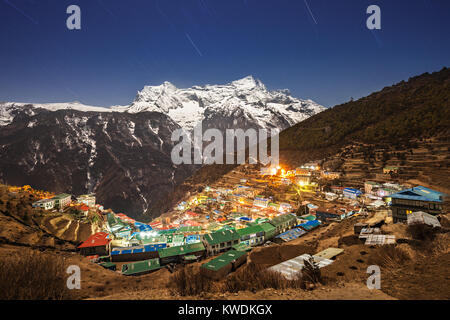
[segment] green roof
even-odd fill
[[[266,233],[275,232],[276,228],[274,226],[267,222],[266,222],[264,223],[263,223],[259,225],[262,230]]]
[[[116,265],[115,263],[109,262],[102,262],[104,263],[100,263],[100,267],[101,266],[105,268],[115,267]]]
[[[226,225],[224,226],[217,231],[220,232],[218,231],[228,230],[235,230],[235,227],[228,225]]]
[[[209,270],[216,271],[217,271],[231,263],[235,260],[241,257],[247,253],[243,251],[229,250],[231,251],[229,251],[214,259],[202,265],[201,267]]]
[[[233,249],[237,251],[251,251],[249,250],[253,249],[244,242],[242,242],[238,244],[232,246]]]
[[[250,226],[245,228],[239,229],[237,231],[241,237],[247,235],[255,234],[261,232],[263,232],[263,229],[258,225],[253,225],[255,226]]]
[[[276,235],[276,229],[273,225],[268,222],[267,222],[260,224],[260,226],[264,232],[265,238],[265,240],[267,240],[271,238]]]
[[[276,227],[288,222],[296,219],[296,217],[294,215],[290,214],[285,214],[278,216],[272,219],[270,223]]]
[[[176,233],[176,230],[172,229],[167,229],[169,230],[159,230],[157,231],[158,235],[164,235]]]
[[[70,194],[62,193],[57,195],[56,195],[51,199],[60,199],[70,197],[72,196]]]
[[[167,240],[166,236],[159,236],[146,238],[142,238],[139,234],[138,236],[137,234],[136,239],[141,240],[143,244],[163,243],[166,243],[167,241]]]
[[[209,224],[207,228],[208,230],[212,230],[220,227],[220,224],[216,223],[217,222],[213,222]]]
[[[159,269],[160,267],[159,258],[154,258],[156,259],[151,259],[122,265],[122,274],[126,275],[130,275],[147,272]]]
[[[316,220],[316,217],[313,215],[302,215],[304,216],[300,216],[300,218],[306,220],[311,221]]]
[[[200,226],[185,226],[181,227],[176,231],[181,233],[188,232],[198,232],[202,230],[202,227]]]
[[[160,258],[163,258],[176,256],[188,254],[205,250],[203,243],[199,242],[198,243],[186,244],[187,245],[169,247],[160,249],[158,251]]]
[[[234,230],[223,230],[219,231],[204,235],[204,237],[206,240],[210,245],[214,245],[230,241],[232,241],[240,239],[240,235]]]
[[[197,260],[197,256],[193,255],[187,255],[183,256],[183,259],[187,261],[190,261]]]
[[[179,234],[171,235],[171,234],[166,236],[166,242],[169,243],[178,243],[183,242],[184,244],[184,238],[185,238],[183,234]]]

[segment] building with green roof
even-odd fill
[[[229,250],[232,246],[240,242],[240,235],[235,230],[231,229],[229,230],[222,230],[207,234],[204,235],[202,240],[205,246],[206,250],[209,255],[213,255],[221,252]]]
[[[240,243],[232,246],[232,249],[238,251],[247,251],[247,252],[252,250],[252,248],[245,243],[243,242]]]
[[[196,243],[186,244],[185,245],[169,247],[160,249],[158,251],[159,256],[161,260],[161,264],[172,262],[176,262],[183,259],[183,256],[188,255],[202,256],[205,251],[205,245],[201,242]]]
[[[200,226],[183,226],[177,229],[179,230],[176,230],[176,233],[198,233],[202,231],[202,227]]]
[[[241,265],[246,262],[247,256],[247,252],[243,251],[231,250],[206,263],[201,266],[202,272],[208,277],[216,280],[220,279],[224,277],[229,273],[237,269]]]
[[[169,234],[165,236],[166,238],[166,243],[175,246],[180,245],[184,245],[185,241],[185,237],[184,234]]]
[[[262,223],[258,226],[260,226],[264,233],[264,241],[267,241],[271,239],[275,236],[276,236],[277,232],[276,228],[271,224],[267,222],[263,223]]]
[[[271,224],[276,228],[276,234],[280,234],[288,230],[297,224],[297,219],[295,215],[291,214],[284,214],[276,217],[271,220],[270,223]]]
[[[250,226],[245,228],[239,229],[237,231],[240,236],[240,240],[250,246],[256,246],[262,244],[264,241],[264,230],[258,225],[253,225],[255,226]]]
[[[122,269],[121,270],[123,275],[140,275],[152,272],[161,268],[159,258],[154,258],[156,259],[151,259],[122,265]]]

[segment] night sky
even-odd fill
[[[207,84],[222,84],[250,75],[260,79],[270,89],[289,89],[295,97],[311,99],[328,107],[364,96],[412,76],[450,66],[450,0],[388,0],[384,1],[348,0],[182,0],[178,1],[168,0],[83,0],[0,0],[0,101],[46,102],[80,101],[86,104],[104,106],[130,103],[143,85],[157,85],[168,80],[178,87]],[[366,8],[373,3],[381,7],[381,30],[367,30],[366,25]],[[68,30],[66,26],[66,8],[73,3],[81,7],[81,30]]]

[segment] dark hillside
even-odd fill
[[[447,67],[440,71],[431,74],[427,73],[385,88],[380,91],[358,100],[339,105],[318,114],[282,132],[280,138],[280,150],[286,150],[307,151],[331,147],[333,149],[356,141],[368,143],[393,142],[420,137],[429,137],[439,134],[448,134],[450,126],[450,71]]]

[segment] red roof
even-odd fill
[[[187,220],[186,222],[185,220],[185,224],[191,226],[201,226],[201,224],[196,221],[191,220]]]
[[[94,247],[100,246],[104,246],[108,244],[112,240],[110,239],[109,238],[109,234],[105,232],[99,232],[92,235],[77,248],[81,248]]]

